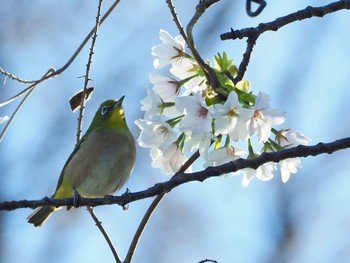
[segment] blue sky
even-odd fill
[[[278,174],[269,182],[253,180],[248,188],[241,188],[241,177],[230,175],[181,186],[168,194],[154,214],[135,253],[135,262],[196,262],[208,258],[223,262],[350,262],[348,229],[350,220],[348,205],[350,180],[347,164],[348,151],[342,151],[333,155],[324,155],[303,160],[303,169],[286,184],[282,183]],[[265,91],[271,95],[273,107],[286,109],[288,119],[283,127],[299,130],[312,139],[312,143],[325,142],[348,136],[350,123],[347,113],[350,96],[350,57],[348,50],[350,43],[350,17],[348,10],[291,24],[275,32],[267,32],[257,41],[245,79],[251,80],[253,92]],[[70,112],[68,99],[83,87],[83,79],[77,77],[84,75],[88,52],[86,47],[64,74],[41,85],[21,109],[0,145],[0,200],[39,199],[52,194],[64,162],[74,147],[77,115]],[[96,83],[96,90],[87,106],[84,124],[86,130],[100,102],[110,98],[118,98],[125,94],[125,110],[129,125],[135,137],[140,134],[133,121],[142,117],[139,101],[146,95],[146,88],[151,86],[147,75],[153,71],[151,48],[159,43],[158,35],[161,28],[177,34],[165,2],[124,0],[100,29],[91,74]],[[91,1],[38,1],[1,2],[0,21],[0,66],[25,79],[38,79],[49,67],[59,68],[67,61],[92,27],[95,21],[96,3]],[[52,216],[45,226],[39,229],[27,224],[25,219],[31,212],[30,208],[0,213],[0,262],[113,262],[113,258],[104,239],[94,224],[84,207],[72,212],[59,211]],[[317,6],[330,3],[326,1],[270,1],[261,15],[255,18],[247,17],[243,3],[224,0],[211,8],[202,18],[195,29],[197,47],[203,58],[212,59],[215,53],[225,51],[238,64],[245,49],[245,40],[220,42],[219,35],[230,30],[257,25],[309,6]],[[116,206],[97,207],[96,212],[123,258],[140,219],[150,203],[150,199],[132,203],[126,212]],[[126,185],[132,192],[144,189],[169,178],[152,168],[148,150],[138,147],[136,168],[132,177]],[[179,16],[184,25],[190,19],[197,1],[174,1]],[[22,90],[24,85],[8,80],[0,88],[1,101]],[[0,116],[11,114],[17,102],[0,109]],[[203,167],[199,164],[194,166],[195,171]],[[111,1],[105,1],[104,11]],[[157,73],[167,73],[165,68]]]

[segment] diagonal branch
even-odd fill
[[[258,38],[258,36],[267,31],[276,31],[282,27],[288,24],[298,21],[314,17],[322,17],[328,14],[341,10],[346,9],[350,9],[350,0],[340,0],[342,1],[335,2],[325,6],[317,7],[313,7],[309,6],[304,9],[277,19],[271,22],[267,23],[262,23],[255,27],[247,28],[239,30],[235,30],[231,29],[231,32],[224,33],[220,36],[221,40],[236,39],[240,39],[249,37],[253,37]]]
[[[243,79],[245,73],[247,69],[253,49],[256,43],[257,38],[254,35],[253,37],[249,37],[247,40],[247,45],[245,53],[243,54],[243,58],[239,66],[237,76],[233,79],[232,80],[234,84],[236,84]]]
[[[121,261],[119,256],[113,244],[113,243],[108,234],[103,227],[101,222],[98,219],[94,212],[92,207],[88,206],[87,205],[87,209],[95,223],[106,240],[110,248],[117,263],[121,263],[123,261]]]
[[[209,7],[220,1],[221,0],[200,0],[199,4],[197,5],[195,14],[194,15],[188,24],[186,29],[187,37],[187,44],[199,66],[200,66],[208,81],[210,86],[215,90],[217,90],[221,85],[218,79],[214,70],[206,63],[204,61],[196,49],[193,37],[193,29],[195,25],[198,21],[199,19],[205,12]]]
[[[179,32],[184,39],[187,44],[188,42],[187,37],[185,33],[182,25],[180,21],[176,12],[175,7],[173,4],[172,0],[166,0],[166,2],[173,18],[173,20],[177,27],[179,31]]]
[[[130,263],[132,260],[133,255],[140,238],[144,230],[154,211],[166,194],[166,192],[161,192],[152,202],[142,219],[138,227],[130,245],[125,259],[124,263]],[[180,169],[172,178],[172,179],[176,177],[180,174],[186,171],[199,157],[199,151],[196,151],[183,165]]]
[[[56,70],[52,68],[47,71],[40,79],[33,81],[29,80],[25,82],[34,83],[13,97],[7,100],[0,103],[0,107],[4,106],[10,103],[18,98],[22,95],[26,93],[25,98],[21,102],[12,115],[9,121],[7,122],[0,135],[0,142],[11,124],[16,114],[23,104],[24,102],[34,90],[40,84],[48,80],[56,77],[65,71],[71,64],[76,58],[88,41],[95,31],[95,26],[86,37],[75,52],[67,62],[60,68]],[[117,5],[119,4],[120,0],[116,0],[105,14],[101,19],[99,25],[101,25],[105,20],[112,12]],[[2,69],[0,73],[4,72],[8,73],[5,75],[11,74]]]
[[[229,173],[238,171],[245,168],[251,168],[256,169],[261,165],[268,162],[278,162],[282,160],[290,158],[314,156],[326,153],[330,154],[340,150],[350,148],[350,137],[348,137],[328,143],[321,143],[311,146],[307,146],[301,145],[275,152],[266,152],[255,158],[249,159],[240,159],[215,167],[209,167],[203,171],[191,173],[185,173],[183,172],[168,181],[161,183],[159,183],[145,190],[133,193],[128,193],[121,196],[108,196],[104,198],[81,198],[79,205],[82,206],[95,206],[117,204],[124,206],[128,203],[166,193],[178,186],[189,182],[198,181],[202,182],[207,179],[213,177],[217,177]],[[73,206],[73,198],[61,199],[54,199],[46,197],[40,200],[5,201],[0,203],[0,210],[5,210],[9,211],[21,208],[35,208],[46,205],[51,205],[56,207],[65,206]]]
[[[19,77],[9,72],[8,72],[2,68],[0,66],[0,74],[1,74],[5,76],[4,84],[6,80],[6,78],[8,78],[23,84],[31,84],[37,82],[34,80],[26,80]]]

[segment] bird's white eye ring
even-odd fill
[[[109,107],[105,106],[103,106],[101,110],[101,115],[103,115],[103,116],[109,111]]]

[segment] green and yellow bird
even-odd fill
[[[117,191],[125,184],[133,170],[135,164],[136,152],[135,141],[127,125],[124,115],[122,104],[124,96],[117,101],[113,100],[108,100],[101,104],[89,128],[67,160],[62,170],[55,192],[52,197],[56,199],[65,198],[72,198],[77,192],[81,197],[96,198],[112,194]],[[28,222],[40,227],[57,208],[50,206],[44,206],[34,211],[28,218]]]

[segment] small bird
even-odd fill
[[[136,151],[135,140],[128,127],[125,119],[122,104],[125,95],[117,101],[113,100],[108,100],[101,104],[89,128],[69,157],[62,170],[55,192],[51,197],[57,199],[75,197],[77,194],[83,197],[92,198],[97,198],[112,194],[120,189],[127,181],[134,168],[136,156]],[[44,206],[37,209],[27,218],[29,223],[34,224],[34,226],[41,226],[57,208],[53,206]]]

